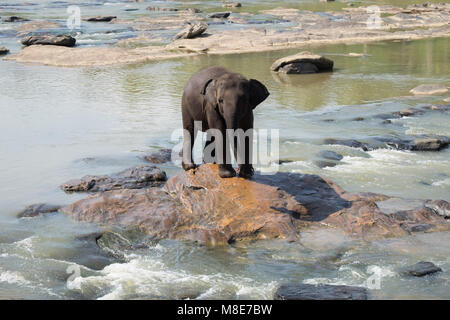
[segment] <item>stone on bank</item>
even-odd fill
[[[281,58],[275,61],[272,65],[270,69],[273,71],[278,72],[289,74],[303,74],[323,72],[331,72],[333,69],[334,62],[331,60],[322,56],[314,54],[305,51],[297,54]]]

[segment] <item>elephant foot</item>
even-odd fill
[[[182,166],[182,168],[186,171],[193,169],[197,168],[195,167],[197,166],[193,163],[184,163],[183,161]]]
[[[222,178],[229,178],[237,176],[235,171],[231,165],[219,165],[219,176]]]
[[[254,169],[252,165],[250,164],[239,165],[239,176],[243,178],[249,178],[253,176],[254,174]]]

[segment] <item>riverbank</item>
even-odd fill
[[[412,40],[425,38],[446,37],[450,36],[450,4],[411,5],[405,8],[389,6],[380,6],[380,15],[377,19],[366,7],[348,8],[335,12],[316,12],[279,8],[258,12],[268,18],[264,20],[257,20],[258,15],[244,12],[233,13],[227,18],[208,18],[208,15],[186,11],[175,12],[169,11],[166,16],[146,16],[131,20],[114,19],[109,23],[114,26],[125,25],[139,33],[136,37],[119,41],[115,44],[107,47],[87,47],[71,48],[51,46],[32,46],[24,48],[18,53],[7,56],[3,59],[26,63],[32,63],[64,67],[93,66],[134,63],[207,54],[227,54],[270,51],[291,48],[299,48],[305,46],[343,43],[347,44],[391,40]],[[154,35],[166,32],[174,35],[184,28],[187,22],[191,23],[206,22],[210,25],[204,34],[192,39],[179,39],[161,45],[162,40]]]

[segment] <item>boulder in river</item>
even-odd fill
[[[6,17],[2,18],[2,21],[5,22],[21,22],[30,21],[29,19],[17,16],[8,16],[10,17]]]
[[[208,26],[206,23],[200,22],[196,22],[198,23],[188,23],[188,24],[185,29],[184,29],[177,34],[175,35],[174,39],[191,39],[201,35],[202,34],[207,30]]]
[[[442,94],[448,92],[448,90],[447,86],[443,85],[435,84],[422,84],[410,90],[410,94],[411,93],[415,95],[427,95]]]
[[[143,157],[143,159],[149,162],[157,164],[166,163],[171,161],[172,150],[170,149],[162,149],[158,151],[147,155]]]
[[[426,275],[431,274],[442,271],[442,269],[434,264],[435,263],[422,261],[420,262],[419,262],[414,265],[410,266],[405,269],[404,273],[414,276],[418,277],[422,277]]]
[[[426,202],[425,202],[424,206],[430,209],[437,214],[441,216],[446,218],[450,218],[450,203],[449,203],[444,200],[430,200]]]
[[[214,13],[210,15],[209,14],[209,18],[217,18],[221,19],[228,18],[230,16],[231,12],[216,12],[218,13]]]
[[[137,167],[128,169],[112,175],[92,176],[88,175],[80,179],[71,180],[61,185],[62,189],[67,192],[100,192],[119,189],[139,189],[151,186],[157,186],[162,184],[167,178],[165,172],[154,166],[139,166]]]
[[[9,49],[5,48],[7,47],[0,46],[0,56],[3,55],[5,55],[9,53]]]
[[[83,19],[84,21],[93,22],[109,22],[114,19],[118,17],[114,16],[106,15],[98,15],[100,16],[96,16],[88,17]]]
[[[339,285],[318,284],[318,285],[299,283],[301,284],[291,284],[283,284],[276,292],[274,298],[276,300],[367,300],[368,296],[366,289],[362,287]]]
[[[59,210],[78,220],[113,225],[137,229],[158,238],[168,238],[194,241],[211,244],[224,244],[242,240],[279,238],[294,242],[301,236],[301,232],[311,227],[320,228],[332,228],[353,237],[371,240],[389,237],[404,236],[421,230],[417,225],[427,225],[426,231],[439,231],[450,230],[450,223],[432,210],[424,206],[422,201],[406,208],[394,201],[385,204],[390,198],[384,195],[368,193],[355,194],[346,192],[329,180],[316,175],[279,172],[273,175],[264,175],[256,174],[250,181],[239,177],[224,179],[219,178],[217,164],[204,164],[193,170],[181,172],[168,180],[164,188],[122,189],[96,193]]]
[[[30,36],[24,37],[21,41],[22,44],[26,46],[35,45],[51,45],[71,47],[75,46],[76,40],[76,39],[71,36],[67,35],[59,35],[55,36],[49,35],[44,35],[42,36]]]
[[[410,150],[415,151],[438,151],[442,149],[447,147],[449,145],[449,141],[450,139],[430,138],[419,138],[412,141]]]
[[[339,161],[343,159],[343,156],[340,154],[333,151],[327,150],[323,150],[319,152],[318,151],[317,155],[322,158],[332,160]]]
[[[320,72],[316,65],[308,62],[298,62],[294,63],[286,64],[277,71],[279,72],[289,74],[305,74],[316,73]]]
[[[34,217],[48,213],[50,213],[58,211],[61,207],[62,206],[56,205],[42,203],[38,203],[40,204],[35,204],[28,206],[23,210],[17,214],[17,217],[20,218],[30,217]]]
[[[305,51],[297,54],[281,58],[277,60],[272,64],[271,69],[272,71],[290,73],[304,73],[327,72],[332,71],[333,69],[334,62],[331,60],[322,56],[314,54]]]

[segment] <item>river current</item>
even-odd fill
[[[89,235],[99,231],[98,226],[75,222],[58,213],[34,218],[17,219],[16,214],[27,205],[40,202],[68,204],[86,195],[66,194],[58,188],[62,182],[89,174],[109,174],[143,163],[142,156],[160,148],[171,148],[178,142],[171,139],[172,132],[181,127],[180,101],[184,84],[193,73],[206,66],[220,65],[263,82],[271,93],[270,97],[254,110],[256,128],[278,129],[280,136],[280,158],[292,161],[279,166],[281,171],[318,174],[331,179],[350,192],[376,192],[408,199],[442,199],[450,201],[450,149],[434,152],[411,152],[386,148],[369,151],[322,143],[326,138],[366,140],[379,136],[410,137],[425,135],[450,136],[450,117],[448,113],[430,112],[418,116],[393,119],[388,125],[375,116],[411,108],[420,108],[443,102],[448,95],[417,97],[410,95],[409,90],[422,83],[449,84],[450,41],[446,38],[308,47],[290,50],[234,55],[206,55],[134,65],[81,68],[61,68],[0,61],[0,299],[169,299],[186,298],[209,299],[271,299],[279,284],[290,282],[323,283],[368,286],[367,279],[376,272],[381,286],[370,291],[373,299],[450,298],[450,232],[424,234],[369,243],[360,242],[337,233],[311,230],[302,234],[300,242],[291,244],[281,240],[234,244],[226,247],[214,248],[170,240],[153,240],[133,232],[120,232],[111,228],[98,247]],[[326,74],[278,76],[270,72],[269,67],[277,58],[308,49],[334,60],[335,72]],[[40,1],[36,4],[20,5],[13,1],[3,0],[0,4],[0,16],[21,13],[31,18],[64,21],[68,3],[60,1]],[[84,29],[77,37],[81,46],[106,45],[134,35],[128,30],[119,30],[112,35],[104,24]],[[143,8],[150,4],[94,1],[85,0],[80,5],[91,14],[140,14],[124,8]],[[431,277],[403,278],[398,270],[422,260],[433,261],[445,271]],[[15,53],[21,49],[11,25],[0,21],[0,43]],[[317,165],[317,153],[329,149],[343,155],[343,159],[334,167]],[[208,11],[221,11],[220,2],[188,3]],[[248,1],[252,10],[276,7],[275,1]],[[173,164],[159,165],[171,176],[182,170]],[[322,4],[302,3],[306,9],[324,10]],[[132,246],[134,239],[144,242],[142,249]],[[172,2],[167,5],[184,6],[186,2]],[[348,56],[362,52],[365,56]]]

